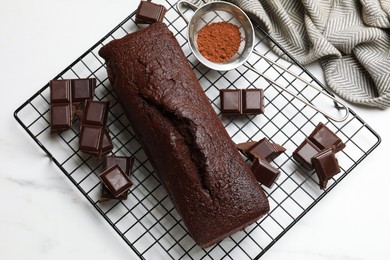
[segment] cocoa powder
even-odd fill
[[[218,22],[216,23],[212,23],[202,27],[198,34],[197,40],[198,48],[199,52],[209,61],[218,63],[222,63],[228,60],[238,51],[240,44],[241,40],[239,28],[235,25],[228,22]]]

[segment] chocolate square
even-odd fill
[[[132,185],[130,179],[124,171],[117,165],[114,166],[106,170],[99,175],[99,177],[104,185],[106,186],[113,196],[117,198],[120,195],[128,190],[129,190]]]
[[[129,176],[130,176],[132,169],[134,158],[133,157],[115,156],[108,156],[103,159],[102,167],[103,171],[104,171],[116,165],[117,165],[121,168],[123,172]],[[104,202],[113,199],[125,200],[128,196],[128,192],[125,192],[115,197],[102,182],[101,187],[101,196],[99,200],[100,202]]]
[[[242,93],[242,113],[245,114],[250,114],[254,115],[264,113],[264,93],[262,89],[244,89]]]
[[[71,128],[72,120],[72,108],[70,104],[63,104],[59,103],[59,104],[55,103],[51,104],[51,133],[58,133],[67,130]]]
[[[337,147],[336,148],[336,152],[340,151],[345,148],[345,145],[339,137],[331,130],[324,124],[320,122],[313,131],[308,137],[309,141],[310,140],[321,149],[330,148],[333,146]]]
[[[96,79],[94,78],[89,78],[85,79],[73,79],[71,80],[72,90],[72,96],[73,102],[84,102],[87,100],[92,100],[93,98],[94,90],[96,86]]]
[[[313,168],[312,162],[312,158],[322,150],[319,148],[307,138],[305,138],[305,139],[297,148],[293,153],[293,158],[297,161],[302,164],[302,166],[308,170],[312,170]]]
[[[323,188],[327,188],[325,183],[325,187],[323,187],[324,182],[327,181],[337,174],[341,172],[338,162],[337,158],[335,156],[335,151],[331,148],[327,148],[312,157],[312,163],[315,169],[319,179],[321,185],[319,185]]]
[[[85,152],[89,152],[94,154],[98,153],[103,133],[103,128],[99,126],[87,125],[82,125],[79,140],[79,147],[81,151]]]
[[[242,100],[241,94],[241,90],[235,89],[221,89],[220,91],[221,105],[221,113],[226,115],[230,115],[241,114],[241,98]]]
[[[272,188],[273,184],[276,182],[280,175],[280,171],[276,168],[271,165],[270,163],[263,159],[256,158],[251,168],[252,171],[258,181],[262,184],[269,188]]]
[[[71,101],[71,89],[68,80],[51,80],[49,84],[50,85],[51,103],[60,103],[58,102],[65,103],[70,103]]]
[[[136,23],[142,23],[149,24],[159,21],[157,22],[162,22],[164,17],[167,10],[166,9],[163,5],[159,5],[151,2],[145,1],[141,1],[137,9],[135,20]]]
[[[273,160],[276,156],[280,154],[279,152],[274,146],[267,138],[263,138],[250,147],[246,152],[248,156],[252,161],[256,158],[263,158],[269,160]]]
[[[86,124],[99,125],[101,126],[106,125],[105,124],[107,120],[109,103],[106,101],[87,101],[84,116],[83,123]]]

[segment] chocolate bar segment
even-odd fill
[[[256,158],[263,158],[269,161],[275,158],[281,154],[281,153],[286,149],[282,150],[283,147],[279,145],[276,148],[267,138],[263,138],[250,147],[246,152],[248,156],[252,161]]]
[[[222,89],[221,91],[220,89],[221,107],[221,113],[225,115],[232,115],[241,114],[241,101],[242,99],[241,94],[241,90],[235,89]]]
[[[297,148],[293,153],[293,157],[294,159],[302,164],[302,166],[308,170],[312,170],[313,168],[312,162],[312,158],[322,150],[319,148],[307,138],[305,138],[305,139]]]
[[[150,24],[156,22],[162,22],[164,17],[167,10],[166,9],[163,5],[159,5],[151,2],[145,1],[141,1],[137,9],[136,15],[135,18],[135,22],[141,24]]]
[[[100,157],[107,154],[111,151],[113,147],[112,142],[107,129],[106,128],[106,124],[108,115],[109,101],[87,101],[84,116],[81,125],[80,135],[79,142],[81,151]]]
[[[268,161],[264,160],[265,159],[256,158],[251,168],[252,171],[258,181],[262,184],[269,188],[273,188],[272,187],[279,177],[280,175],[280,171],[276,168],[271,165]]]
[[[250,114],[254,115],[264,113],[264,94],[263,89],[244,89],[242,92],[242,113],[245,114]]]
[[[123,172],[129,176],[130,176],[132,169],[133,164],[134,162],[134,158],[132,157],[116,156],[106,156],[103,161],[102,166],[102,170],[103,172],[116,165],[117,165],[121,168]],[[115,197],[106,186],[102,183],[101,186],[101,196],[99,200],[100,202],[104,202],[113,199],[125,200],[128,196],[128,192],[125,192]]]
[[[96,79],[94,78],[89,78],[85,79],[75,79],[71,80],[72,90],[72,98],[73,102],[84,102],[87,100],[92,100],[94,92],[94,90],[96,86]]]
[[[312,163],[315,169],[319,179],[320,183],[320,188],[324,189],[325,187],[326,189],[326,182],[341,171],[338,162],[337,158],[335,156],[335,152],[333,148],[327,148],[312,157]]]
[[[132,185],[132,183],[130,180],[129,176],[117,165],[114,166],[102,172],[99,176],[102,182],[105,186],[111,193],[114,197],[117,197],[128,190],[129,190]]]
[[[60,133],[67,130],[71,128],[73,117],[73,112],[71,102],[71,91],[69,82],[65,80],[53,80],[49,82],[50,86],[50,102],[51,110],[50,108],[51,114],[51,134]]]
[[[336,152],[340,151],[345,148],[345,145],[339,137],[331,130],[324,124],[320,122],[313,131],[308,137],[308,139],[314,143],[316,145],[322,150],[326,148],[330,148],[335,145]]]

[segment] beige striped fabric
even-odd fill
[[[257,18],[272,37],[297,59],[300,63],[305,64],[320,60],[328,87],[341,97],[351,102],[374,107],[385,108],[390,107],[390,0],[229,0],[238,5],[252,17]],[[197,4],[204,2],[211,2],[217,0],[197,0]],[[275,52],[279,52],[277,48],[273,48]]]

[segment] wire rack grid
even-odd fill
[[[244,230],[236,233],[214,246],[204,249],[197,246],[189,235],[167,193],[155,175],[151,166],[109,83],[104,62],[97,53],[104,44],[144,27],[135,23],[133,13],[59,74],[56,79],[86,78],[93,77],[97,79],[97,86],[94,99],[110,101],[108,127],[114,146],[112,154],[120,156],[133,156],[135,160],[132,177],[133,184],[127,200],[99,203],[101,185],[98,176],[101,172],[101,162],[95,158],[80,152],[78,146],[79,125],[76,121],[70,130],[57,135],[50,135],[50,119],[49,88],[48,83],[15,111],[15,118],[27,132],[95,208],[107,222],[124,240],[141,259],[258,259],[370,153],[380,142],[380,137],[357,115],[351,110],[347,120],[341,123],[334,123],[288,94],[275,87],[256,73],[242,66],[237,69],[226,72],[219,72],[208,69],[198,62],[189,49],[186,38],[186,24],[175,8],[176,0],[154,0],[168,9],[164,21],[175,35],[213,107],[218,114],[232,139],[236,143],[260,139],[265,137],[284,146],[288,150],[271,163],[281,170],[281,175],[272,189],[264,188],[270,203],[271,211],[264,217]],[[248,62],[274,81],[318,105],[335,113],[341,113],[333,103],[323,99],[323,95],[309,86],[309,83],[324,88],[305,68],[301,66],[285,51],[279,47],[284,59],[270,50],[269,44],[280,46],[256,24],[257,37],[255,49],[268,58],[252,57]],[[323,122],[339,136],[346,144],[346,148],[337,155],[342,172],[329,181],[328,186],[325,190],[319,190],[318,179],[313,171],[306,171],[292,159],[292,152],[314,128],[319,122]],[[220,115],[219,88],[264,88],[266,103],[265,114],[256,116],[224,117]],[[293,76],[268,61],[268,59],[286,67],[300,77]]]

